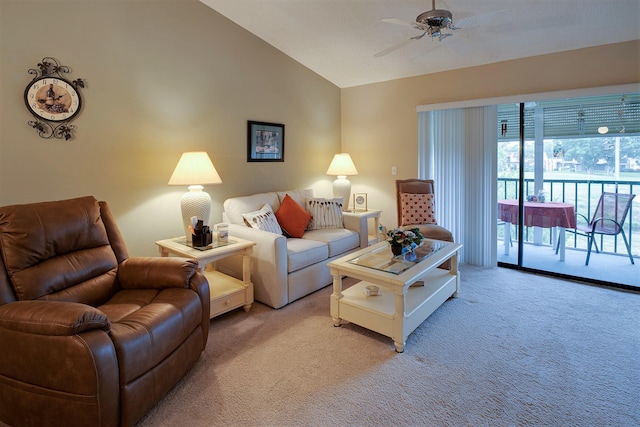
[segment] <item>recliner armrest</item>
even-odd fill
[[[18,301],[0,306],[0,327],[20,332],[32,334],[54,336],[69,336],[78,334],[89,330],[98,329],[109,332],[111,326],[110,322],[105,314],[99,310],[85,304],[71,302],[49,301],[31,300],[29,301]]]
[[[162,289],[171,287],[184,288],[189,288],[189,282],[197,270],[198,266],[197,261],[189,258],[167,257],[135,257],[127,259],[119,264],[117,276],[121,289]]]

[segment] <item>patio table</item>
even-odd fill
[[[527,202],[524,202],[524,224],[527,228],[532,226],[559,230],[560,254],[560,261],[565,261],[565,228],[576,228],[576,220],[574,208],[573,204],[558,202]],[[505,225],[505,255],[509,255],[509,243],[511,240],[511,224],[518,224],[519,218],[519,199],[498,200],[498,215]]]

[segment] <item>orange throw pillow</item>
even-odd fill
[[[311,215],[287,194],[286,194],[279,208],[275,213],[278,222],[285,233],[291,237],[300,238],[304,233],[308,224],[311,219]]]

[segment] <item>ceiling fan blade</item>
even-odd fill
[[[383,18],[385,19],[381,19],[381,22],[411,27],[415,29],[417,29],[421,31],[425,31],[427,28],[426,26],[417,22],[410,22],[395,18]]]
[[[409,38],[399,43],[381,51],[375,54],[374,53],[374,57],[381,57],[386,55],[410,43],[413,41],[418,40],[418,38]]]

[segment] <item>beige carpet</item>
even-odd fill
[[[459,298],[447,301],[409,337],[404,354],[395,353],[392,340],[349,323],[334,329],[329,313],[330,286],[277,311],[256,303],[248,314],[239,309],[212,320],[208,347],[195,367],[142,421],[139,426],[571,426],[640,426],[640,295],[552,279],[500,268],[488,269],[462,266],[463,279]]]

